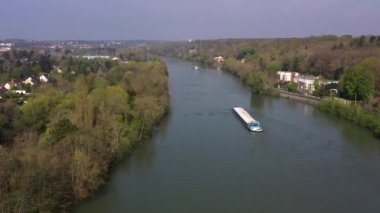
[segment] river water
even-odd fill
[[[143,142],[135,149],[131,157],[122,162],[111,172],[109,181],[95,196],[85,201],[75,208],[74,212],[86,213],[103,212],[283,212],[346,212],[380,212],[380,141],[375,138],[366,130],[330,115],[321,112],[316,108],[306,104],[285,99],[252,95],[249,89],[236,78],[227,73],[211,69],[193,70],[191,64],[173,59],[166,59],[170,76],[171,113],[155,131],[152,139]],[[250,133],[230,110],[235,106],[242,106],[264,125],[264,133]]]

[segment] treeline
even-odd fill
[[[126,64],[108,60],[87,60],[68,57],[60,62],[63,73],[51,72],[52,82],[35,89],[34,97],[29,98],[28,102],[20,107],[10,100],[0,103],[0,210],[4,212],[39,212],[58,211],[66,208],[72,203],[85,198],[103,183],[110,165],[129,151],[132,146],[147,135],[168,109],[169,103],[167,69],[165,64],[158,59],[142,62],[130,62]]]
[[[329,36],[301,38],[275,39],[233,39],[211,40],[198,40],[190,42],[176,42],[160,44],[151,49],[156,53],[198,62],[206,66],[220,67],[238,76],[245,82],[252,84],[248,79],[254,79],[254,76],[259,76],[259,80],[253,82],[261,82],[260,79],[264,79],[264,92],[269,88],[273,88],[277,79],[276,72],[280,70],[287,71],[295,71],[304,74],[309,74],[326,79],[335,80],[341,80],[345,73],[357,65],[360,65],[369,71],[374,81],[374,99],[377,105],[377,97],[380,97],[380,36],[367,36],[353,37],[348,35],[344,36]],[[223,56],[226,60],[221,64],[212,59],[217,56]],[[316,93],[324,96],[329,88],[322,88]],[[342,94],[342,96],[351,98],[352,95]],[[336,89],[343,90],[337,87]]]

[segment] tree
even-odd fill
[[[253,93],[262,93],[264,89],[265,85],[264,84],[264,77],[262,72],[254,72],[254,73],[250,75],[249,80],[249,84],[251,87]]]
[[[75,83],[75,108],[77,119],[76,119],[79,124],[80,127],[84,127],[86,119],[84,118],[86,117],[85,112],[86,114],[87,100],[88,90],[87,83],[84,76],[83,75],[79,75]]]
[[[293,92],[297,92],[297,87],[298,87],[297,83],[293,82],[290,82],[287,87],[288,91]]]
[[[61,119],[55,123],[53,125],[49,131],[51,137],[51,141],[54,142],[56,142],[60,140],[66,136],[67,135],[76,131],[77,129],[77,127],[72,124],[69,119],[65,118]]]
[[[339,85],[341,94],[344,97],[352,100],[356,99],[357,100],[369,100],[372,96],[374,92],[374,77],[372,73],[365,67],[361,65],[355,65],[346,72],[342,77]]]
[[[239,58],[239,60],[243,58],[249,57],[250,56],[255,55],[256,51],[254,46],[252,45],[243,45],[245,46],[241,47],[240,51],[237,57],[238,60]]]

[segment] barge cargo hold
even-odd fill
[[[262,132],[263,130],[259,122],[252,118],[248,112],[241,107],[234,107],[233,109],[234,111],[237,115],[241,119],[243,123],[250,131],[257,132]]]

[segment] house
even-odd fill
[[[312,94],[315,90],[315,81],[319,79],[319,77],[310,75],[299,75],[294,78],[294,82],[297,82],[298,86],[297,90],[301,93]]]
[[[220,63],[224,62],[225,59],[221,56],[217,56],[216,58],[215,56],[213,60],[218,63]]]
[[[8,90],[12,89],[14,86],[11,82],[7,82],[9,83],[6,83],[3,87]]]
[[[14,78],[11,82],[14,86],[15,87],[19,87],[20,86],[22,82],[20,80],[16,80]]]
[[[0,47],[0,54],[2,52],[6,52],[11,50],[11,48],[7,47]]]
[[[57,71],[57,73],[62,73],[63,72],[60,68],[60,66],[58,66],[54,65],[53,68],[53,69]]]
[[[48,80],[47,75],[42,74],[42,75],[39,76],[39,81],[44,83],[48,82]]]
[[[11,81],[6,83],[3,87],[8,90],[10,90],[10,89],[19,87],[21,84],[21,82],[17,80],[13,80],[15,79],[11,80]]]
[[[27,78],[27,79],[23,81],[23,84],[26,84],[35,85],[39,83],[37,79],[31,77]]]
[[[279,80],[282,82],[296,82],[296,77],[300,76],[298,72],[284,71],[278,71],[277,74],[279,76]]]
[[[191,50],[189,50],[189,55],[192,56],[197,54],[199,52],[197,50],[193,49]]]

